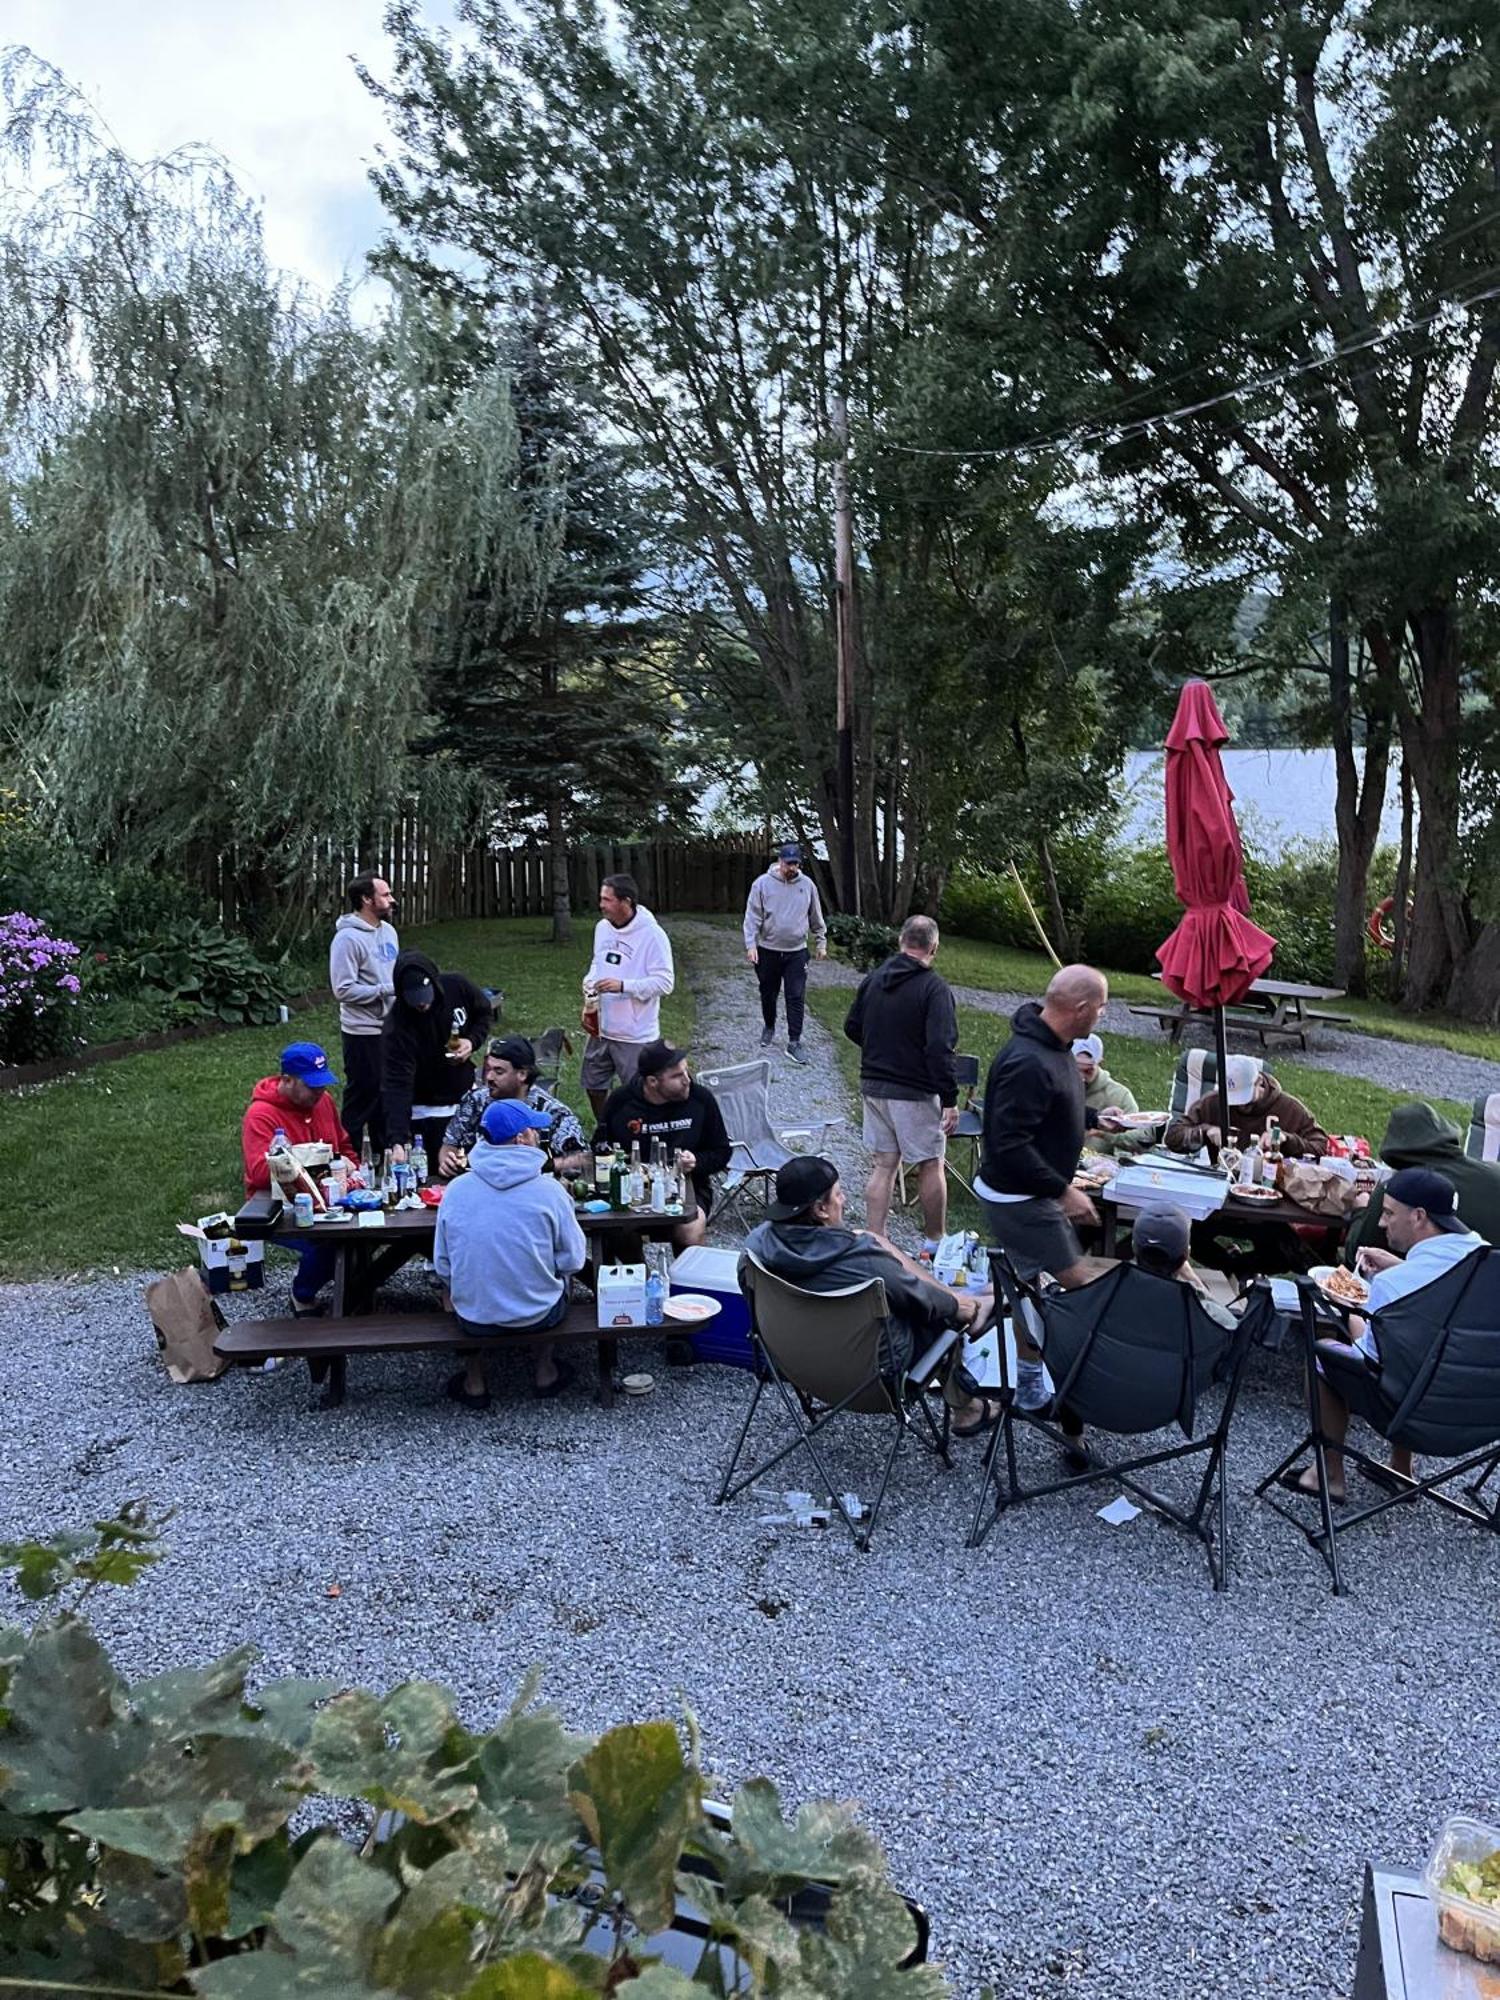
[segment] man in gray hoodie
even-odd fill
[[[330,950],[329,973],[333,995],[339,1006],[345,1082],[343,1123],[357,1154],[366,1132],[376,1154],[384,1150],[385,1136],[381,1100],[381,1030],[393,998],[393,971],[399,951],[399,937],[388,919],[396,901],[388,881],[368,873],[351,881],[347,893],[348,909],[338,920]]]
[[[784,986],[788,1037],[788,1058],[800,1064],[807,1060],[802,1045],[809,943],[819,958],[826,956],[827,928],[816,885],[803,873],[801,847],[792,842],[781,846],[774,864],[751,885],[742,928],[747,958],[757,974],[763,1019],[762,1048],[771,1046],[775,1039],[778,993]]]
[[[480,1136],[470,1156],[470,1171],[447,1187],[437,1217],[432,1265],[465,1332],[478,1342],[520,1333],[536,1333],[557,1324],[567,1313],[570,1276],[583,1268],[588,1251],[568,1192],[557,1178],[543,1173],[550,1117],[516,1098],[491,1102],[480,1120]],[[481,1410],[490,1404],[482,1348],[448,1384],[448,1394],[468,1407]],[[545,1340],[534,1348],[534,1394],[553,1397],[567,1384],[571,1372]]]

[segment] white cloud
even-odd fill
[[[366,176],[386,129],[381,109],[354,74],[355,57],[381,76],[390,62],[380,0],[209,0],[27,0],[6,0],[0,11],[0,36],[44,56],[79,87],[129,155],[150,158],[191,142],[207,143],[226,158],[242,186],[263,204],[267,252],[270,260],[327,288],[346,272],[356,276],[381,230],[381,211]],[[431,0],[429,15],[447,21],[450,7]]]

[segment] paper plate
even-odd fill
[[[684,1292],[674,1294],[664,1303],[664,1315],[674,1321],[692,1323],[707,1321],[721,1312],[721,1301],[708,1295]]]
[[[1241,1186],[1237,1184],[1229,1188],[1230,1198],[1253,1206],[1257,1205],[1264,1206],[1277,1202],[1282,1198],[1277,1190],[1260,1186]]]
[[[1368,1283],[1343,1267],[1318,1265],[1311,1267],[1308,1274],[1316,1285],[1332,1299],[1347,1307],[1357,1308],[1368,1303],[1370,1289]],[[1359,1287],[1360,1297],[1331,1289],[1328,1282],[1338,1271],[1344,1279]]]

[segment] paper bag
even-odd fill
[[[216,1335],[227,1323],[196,1270],[189,1266],[147,1286],[144,1298],[172,1381],[181,1384],[214,1380],[231,1364],[213,1352]]]
[[[1348,1163],[1340,1161],[1321,1162],[1288,1160],[1284,1170],[1284,1191],[1287,1197],[1319,1215],[1341,1218],[1351,1213],[1355,1205],[1356,1187]]]

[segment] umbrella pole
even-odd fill
[[[1224,1006],[1221,1002],[1214,1008],[1214,1026],[1216,1055],[1218,1067],[1217,1085],[1221,1110],[1221,1131],[1224,1145],[1230,1143],[1230,1110],[1227,1094],[1227,1032]]]

